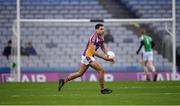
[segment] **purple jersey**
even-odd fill
[[[95,55],[93,54],[92,53],[92,52],[89,46],[89,44],[94,44],[96,47],[95,51],[96,50],[97,51],[99,47],[103,44],[103,39],[101,35],[96,33],[96,31],[89,39],[87,44],[86,47],[86,48],[83,53],[83,56],[91,57]]]

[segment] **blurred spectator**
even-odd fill
[[[178,68],[177,70],[180,72],[180,47],[177,47],[176,52],[176,64]]]
[[[21,55],[26,56],[29,54],[27,53],[25,48],[22,46],[21,47]]]
[[[9,58],[9,57],[11,54],[12,42],[13,41],[9,40],[7,45],[8,46],[4,47],[3,55],[7,57],[8,60]]]
[[[107,32],[104,37],[105,43],[114,42],[114,39],[109,29],[107,29]]]
[[[33,46],[32,47],[32,43],[30,42],[29,42],[26,44],[25,51],[27,54],[28,55],[37,55],[37,53]]]

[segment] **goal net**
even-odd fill
[[[138,20],[104,20],[104,22],[91,22],[88,20],[25,20],[21,20],[21,34],[20,38],[21,44],[21,73],[34,72],[54,72],[61,73],[61,75],[65,75],[65,73],[77,71],[79,68],[79,64],[81,60],[81,56],[89,38],[95,31],[94,26],[98,23],[104,24],[105,28],[105,47],[114,52],[116,56],[114,65],[110,63],[98,58],[95,59],[102,64],[107,73],[113,73],[119,75],[119,76],[114,75],[113,79],[121,80],[121,75],[125,75],[124,80],[134,80],[133,77],[136,77],[137,80],[144,80],[144,75],[141,55],[137,55],[136,52],[140,44],[140,29],[144,28],[149,36],[151,36],[156,45],[153,52],[154,58],[153,62],[155,66],[157,71],[163,77],[158,80],[168,80],[172,77],[171,73],[173,68],[173,47],[172,22],[168,20]],[[31,43],[37,54],[28,53],[24,51],[28,44]],[[91,67],[89,72],[93,72]],[[99,51],[103,56],[103,54],[99,49]]]

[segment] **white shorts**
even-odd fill
[[[143,55],[143,61],[148,61],[149,60],[153,61],[153,52],[144,52]]]
[[[85,56],[81,56],[81,63],[87,65],[91,64],[90,63],[95,61],[95,59],[96,58],[92,57],[89,58]]]

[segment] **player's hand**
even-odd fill
[[[114,61],[116,60],[112,59],[109,61],[113,64],[116,62]]]
[[[110,59],[108,55],[104,55],[106,56],[103,56],[103,59],[106,61],[108,61],[112,63],[115,63],[114,59]]]

